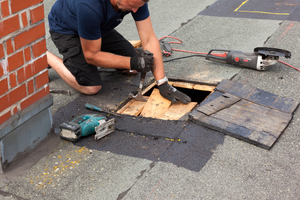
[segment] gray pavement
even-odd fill
[[[184,121],[164,121],[126,116],[117,119],[117,131],[97,142],[91,137],[83,138],[76,144],[60,140],[55,134],[38,149],[33,156],[38,159],[30,165],[25,158],[26,168],[19,173],[10,173],[0,176],[0,199],[180,199],[299,199],[300,135],[300,113],[298,108],[291,122],[271,150],[266,150],[206,128]],[[172,47],[185,50],[207,52],[213,48],[231,49],[252,52],[255,47],[266,46],[286,49],[292,52],[292,59],[280,59],[299,68],[299,32],[300,26],[299,8],[296,0],[288,2],[292,8],[282,4],[276,7],[272,1],[247,1],[239,10],[248,12],[235,12],[232,11],[245,1],[195,1],[160,1],[150,0],[149,5],[153,24],[158,38],[167,35],[175,36],[182,40],[184,44],[172,44]],[[210,81],[217,82],[223,79],[229,79],[257,87],[266,91],[300,101],[299,88],[299,72],[282,64],[278,64],[262,72],[210,62],[200,56],[166,63],[165,67],[168,77],[196,81]],[[54,104],[52,110],[55,130],[62,123],[87,112],[83,106],[87,101],[106,109],[115,109],[126,99],[129,92],[136,90],[139,76],[126,76],[116,73],[106,73],[102,75],[104,83],[103,88],[99,94],[91,96],[80,95],[63,82],[52,69],[49,69],[50,88],[72,90],[72,96],[53,94]],[[135,41],[138,37],[129,15],[118,29],[127,39]],[[266,14],[257,11],[285,12],[292,12],[289,16]],[[179,143],[164,139],[166,137],[180,137],[186,143]],[[54,0],[45,0],[45,10],[47,14]],[[173,52],[171,58],[187,55],[185,53]],[[55,53],[53,45],[48,38],[48,49]],[[149,74],[147,80],[152,78]]]

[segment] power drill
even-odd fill
[[[60,126],[60,137],[63,139],[74,142],[77,142],[80,137],[83,136],[87,136],[92,134],[95,133],[95,129],[101,122],[102,121],[106,121],[106,117],[96,114],[87,114],[78,117],[67,123],[62,123]]]

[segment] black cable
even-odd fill
[[[206,57],[206,55],[202,54],[204,55],[200,54],[195,54],[197,55],[192,55],[181,57],[171,59],[163,61],[164,62],[168,62],[176,60],[188,58],[198,56],[202,57]]]

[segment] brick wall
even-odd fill
[[[1,124],[20,111],[31,105],[49,93],[47,64],[46,53],[45,25],[44,20],[44,7],[43,0],[0,0],[0,84],[0,124]]]

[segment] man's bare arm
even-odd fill
[[[101,46],[102,40],[101,38],[97,40],[88,40],[81,38],[80,37],[83,52],[87,63],[97,66],[104,67],[104,68],[125,69],[130,69],[130,57],[126,57],[117,55],[110,53],[101,51]]]
[[[160,47],[159,42],[154,32],[151,21],[150,16],[146,19],[141,21],[137,21],[136,24],[140,39],[142,44],[143,50],[147,50],[154,54],[155,63],[155,67],[153,71],[153,74],[156,80],[159,80],[165,77],[162,54]]]

